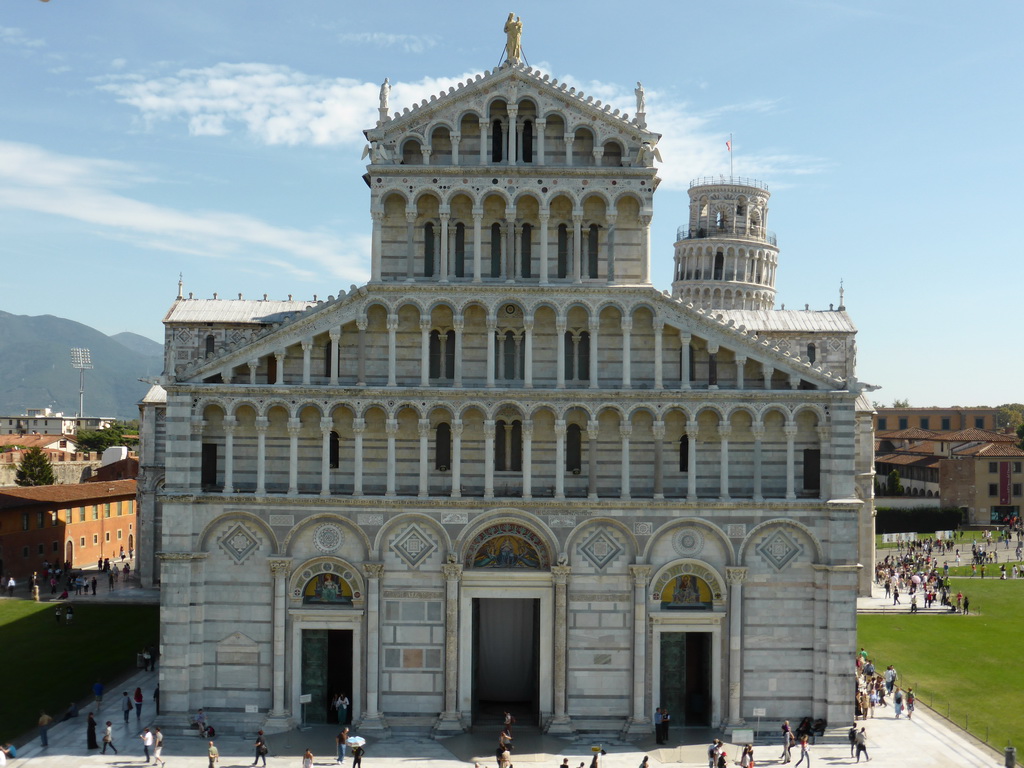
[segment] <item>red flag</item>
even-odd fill
[[[731,140],[727,140],[726,143],[727,151],[731,152],[732,151]]]

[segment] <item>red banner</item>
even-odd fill
[[[1011,502],[1011,466],[1010,462],[999,462],[999,491],[1000,505],[1009,505]]]

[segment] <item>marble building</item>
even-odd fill
[[[849,721],[856,593],[865,586],[859,563],[872,556],[872,412],[854,372],[856,331],[843,306],[825,311],[773,309],[779,252],[768,224],[769,192],[759,181],[733,178],[693,182],[688,222],[678,233],[671,293],[653,288],[649,269],[658,139],[641,111],[625,115],[519,62],[513,54],[504,64],[423,102],[392,112],[385,83],[377,124],[366,131],[372,246],[371,281],[314,301],[198,299],[180,292],[166,316],[165,374],[143,402],[140,531],[144,579],[161,585],[161,707],[167,718],[203,707],[218,724],[271,730],[330,719],[330,696],[345,692],[361,731],[402,727],[455,733],[508,708],[550,732],[649,732],[654,707],[669,706],[676,724],[739,728],[760,707],[770,718],[811,716]]]

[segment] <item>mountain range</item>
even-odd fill
[[[80,372],[71,366],[71,348],[84,348],[90,350],[93,368],[85,370],[84,415],[132,419],[138,418],[137,402],[145,395],[149,385],[138,379],[160,375],[162,368],[162,344],[127,331],[110,336],[81,323],[51,315],[33,316],[15,315],[0,311],[0,415],[9,416],[23,414],[26,409],[50,407],[53,411],[71,415],[79,411]]]

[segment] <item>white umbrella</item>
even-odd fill
[[[346,743],[350,746],[363,746],[366,742],[365,738],[358,736],[352,736],[347,739]]]
[[[918,575],[914,575],[912,578],[912,583],[916,584],[920,584],[922,580],[920,579],[922,578]]]

